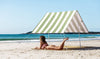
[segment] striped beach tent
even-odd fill
[[[49,12],[45,14],[45,15],[35,28],[32,32],[33,33],[80,33],[78,32],[83,33],[88,33],[88,29],[87,28],[82,20],[82,19],[78,11],[76,10],[72,11],[68,11],[60,12]]]

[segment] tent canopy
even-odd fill
[[[82,19],[79,14],[77,10],[73,10],[75,11],[71,11],[57,12],[49,12],[45,14],[45,15],[35,28],[32,32],[33,33],[80,33],[78,32],[83,33],[88,33],[88,31],[83,21],[82,20]]]

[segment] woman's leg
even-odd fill
[[[53,50],[62,50],[64,46],[65,41],[69,39],[67,38],[65,38],[61,44],[60,46],[51,45],[46,47],[46,49]]]
[[[65,41],[69,39],[67,38],[65,38],[59,47],[59,49],[63,49]]]

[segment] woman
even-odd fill
[[[61,44],[60,46],[52,45],[48,45],[48,44],[45,39],[45,36],[40,36],[40,47],[36,47],[35,49],[42,49],[55,50],[62,50],[64,46],[65,41],[69,39],[67,38],[65,38]]]

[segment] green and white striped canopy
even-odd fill
[[[63,33],[68,32],[71,33],[69,32],[74,33],[80,32],[83,33],[88,33],[88,31],[80,16],[78,12],[79,11],[73,10],[75,11],[71,11],[57,12],[49,12],[45,14],[45,15],[39,23],[32,32],[33,33]]]

